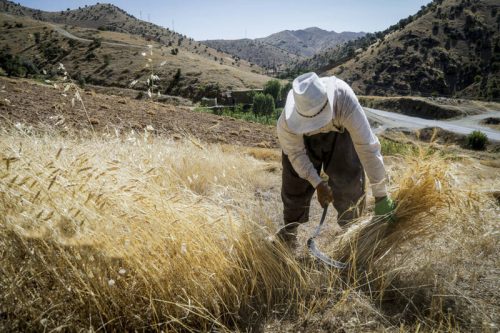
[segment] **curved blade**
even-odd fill
[[[346,265],[348,264],[337,261],[327,256],[318,249],[315,242],[313,238],[309,238],[307,242],[308,247],[311,253],[318,259],[327,265],[333,267],[337,269],[344,269],[348,266]]]
[[[327,256],[317,248],[314,238],[319,235],[320,232],[326,217],[328,206],[324,208],[322,216],[319,224],[311,238],[308,238],[307,245],[311,253],[318,259],[327,265],[339,269],[345,269],[347,266],[347,264],[332,259]]]

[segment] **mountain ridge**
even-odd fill
[[[266,37],[251,39],[239,39],[227,40],[221,39],[200,41],[204,44],[216,49],[226,52],[255,63],[265,68],[278,70],[290,65],[318,52],[327,48],[330,48],[348,41],[364,36],[365,32],[351,32],[347,31],[341,32],[329,31],[316,27],[308,27],[308,28],[296,30],[284,30],[270,35]],[[257,45],[259,49],[254,49]]]

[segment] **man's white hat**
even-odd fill
[[[284,110],[287,124],[290,130],[297,134],[303,134],[317,130],[329,123],[333,117],[333,98],[334,92],[333,81],[332,77],[320,78],[312,72],[301,75],[293,81],[292,88],[288,94]]]

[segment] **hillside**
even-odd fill
[[[83,111],[79,102],[72,106],[70,96],[63,96],[63,87],[59,85],[58,90],[52,85],[31,80],[4,78],[0,77],[0,128],[7,128],[15,124],[21,124],[26,127],[43,130],[49,128],[61,132],[67,131],[71,133],[88,130],[90,126],[97,133],[127,134],[132,132],[143,133],[148,130],[153,134],[173,138],[185,136],[212,143],[224,143],[252,147],[256,146],[278,148],[278,142],[274,127],[206,113],[194,112],[186,106],[175,106],[171,104],[147,100],[143,101],[132,98],[122,91],[101,91],[87,86],[81,93],[87,111]]]
[[[366,34],[362,32],[344,32],[338,33],[334,31],[328,31],[315,27],[310,27],[310,28],[299,30],[287,30],[276,33],[264,38],[259,38],[258,40],[285,50],[291,53],[306,57],[311,56],[322,50],[326,49],[363,36]]]
[[[158,89],[161,93],[181,96],[196,99],[203,97],[214,97],[221,91],[233,89],[254,88],[261,87],[269,78],[261,74],[263,70],[258,66],[236,57],[210,48],[184,36],[147,22],[136,19],[114,5],[100,4],[79,9],[53,13],[30,9],[4,0],[0,0],[0,44],[2,51],[2,59],[4,70],[6,59],[17,58],[17,62],[30,64],[23,74],[39,74],[43,71],[53,73],[60,62],[64,64],[72,77],[81,82],[109,86],[126,87],[134,80],[139,80],[136,89],[145,90],[147,76],[151,74],[151,66],[141,54],[148,51],[147,45],[152,45],[152,64],[155,74],[159,76]]]
[[[416,14],[401,21],[396,25],[381,33],[374,34],[343,47],[334,49],[310,59],[291,70],[292,74],[312,69],[327,75],[336,75],[348,81],[358,93],[377,95],[431,95],[454,96],[473,98],[484,98],[496,100],[500,98],[499,74],[500,70],[500,4],[494,0],[439,0],[429,4]]]
[[[288,66],[292,63],[300,62],[304,57],[308,57],[326,49],[331,48],[348,41],[364,36],[365,34],[361,32],[344,32],[338,33],[334,31],[327,31],[316,27],[312,27],[301,30],[287,30],[279,32],[263,38],[254,39],[226,40],[209,40],[201,42],[211,47],[237,56],[269,69],[279,69],[284,65]]]
[[[208,40],[201,42],[204,44],[214,49],[230,54],[234,55],[241,59],[244,59],[248,61],[270,70],[273,69],[279,70],[280,68],[293,62],[302,59],[302,57],[293,53],[291,53],[285,50],[258,40],[246,39],[240,39],[236,40]]]

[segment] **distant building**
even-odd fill
[[[217,100],[217,98],[207,98],[203,97],[200,103],[202,107],[214,107],[218,105]]]
[[[220,103],[223,105],[236,105],[238,104],[249,105],[253,103],[253,96],[257,93],[261,93],[264,91],[261,89],[246,89],[248,90],[243,90],[227,91],[222,93],[220,99]]]

